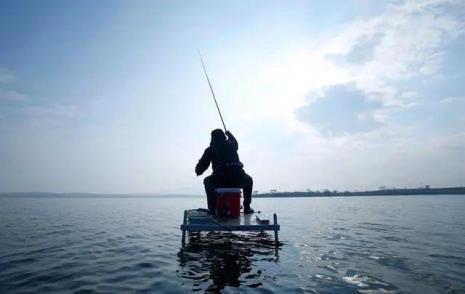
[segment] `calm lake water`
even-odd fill
[[[180,226],[184,209],[204,207],[205,198],[64,198],[0,198],[0,293],[53,292],[93,293],[140,292],[174,293],[194,291],[268,293],[465,293],[465,196],[397,196],[392,197],[351,197],[254,199],[253,207],[265,213],[277,212],[281,226],[280,237],[282,244],[276,251],[272,234],[247,234],[207,233],[192,235],[182,250]]]

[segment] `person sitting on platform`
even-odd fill
[[[204,179],[204,183],[207,199],[209,213],[214,214],[216,203],[216,197],[215,188],[242,188],[244,196],[243,204],[244,208],[244,213],[249,214],[255,211],[250,207],[251,201],[251,197],[253,186],[253,178],[244,172],[243,165],[239,160],[238,149],[238,143],[234,136],[228,131],[224,132],[220,129],[216,129],[211,132],[211,139],[210,146],[206,148],[195,168],[197,176],[202,175],[208,168],[211,162],[213,171],[212,175],[208,176]]]

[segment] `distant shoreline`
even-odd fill
[[[421,195],[465,195],[465,187],[451,187],[449,188],[432,188],[390,189],[386,189],[366,191],[345,191],[341,192],[337,191],[331,191],[327,190],[323,191],[316,191],[294,192],[277,192],[263,193],[254,195],[254,197],[260,198],[285,197],[328,197],[351,196],[398,196]]]
[[[11,192],[7,193],[0,193],[0,198],[165,198],[169,197],[176,198],[185,198],[200,197],[200,195],[178,194],[149,194],[129,193],[119,194],[79,193],[70,193],[48,192]]]
[[[280,192],[260,193],[252,195],[255,198],[276,198],[299,197],[339,197],[362,196],[401,196],[424,195],[465,195],[465,187],[451,187],[449,188],[423,188],[401,189],[387,189],[367,191],[342,191],[344,192],[324,190],[326,191],[311,191],[289,192]],[[13,192],[9,193],[0,193],[0,198],[130,198],[166,198],[170,197],[175,198],[186,198],[201,197],[204,195],[172,194],[133,194],[129,193],[121,194],[107,194],[85,193],[64,193],[42,192]]]

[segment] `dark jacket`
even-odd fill
[[[207,170],[211,162],[212,164],[213,174],[221,175],[227,173],[231,171],[242,170],[243,165],[240,161],[239,156],[237,152],[238,148],[238,142],[230,132],[227,132],[228,138],[226,141],[215,144],[215,142],[212,142],[209,147],[206,148],[202,156],[196,166],[195,171],[197,175],[200,175]]]

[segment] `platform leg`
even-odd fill
[[[186,232],[185,228],[183,228],[182,233],[182,244],[183,248],[185,244],[185,238]],[[183,223],[184,227],[186,225],[187,217],[187,213],[188,212],[184,211]]]
[[[278,234],[278,230],[276,229],[274,230],[275,238],[275,243],[277,247],[279,243]],[[273,215],[274,221],[274,225],[277,225],[278,224],[277,220],[277,216],[275,212]]]

